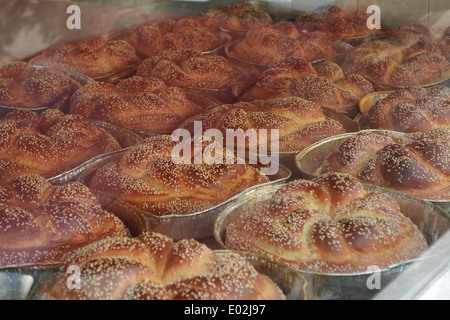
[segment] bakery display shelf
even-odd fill
[[[138,221],[143,219],[147,222],[149,230],[163,234],[177,240],[185,238],[205,239],[213,236],[213,225],[216,218],[219,213],[226,205],[235,201],[239,198],[242,193],[254,190],[266,185],[273,185],[284,184],[291,176],[291,171],[281,164],[279,170],[275,175],[269,176],[270,181],[248,188],[232,197],[220,204],[202,211],[184,215],[172,215],[158,216],[151,213],[140,210],[125,202],[107,193],[92,189],[91,190],[99,199],[103,207],[121,217],[128,217],[133,220]],[[118,151],[98,158],[86,165],[78,176],[77,181],[89,186],[89,181],[98,169],[108,163],[121,157],[126,150]]]
[[[371,129],[366,129],[356,132],[343,134],[324,139],[313,144],[298,153],[295,159],[296,167],[302,177],[309,179],[319,176],[318,170],[330,153],[338,149],[341,144],[346,140],[361,132],[381,131],[385,131],[387,130]],[[445,210],[445,211],[450,213],[450,199],[422,199],[426,201],[429,201]],[[405,133],[393,131],[387,131],[398,136],[406,135]]]
[[[384,287],[389,284],[412,265],[423,258],[420,258],[394,265],[382,270],[364,272],[349,274],[335,274],[311,272],[302,270],[298,270],[305,278],[308,284],[306,294],[306,300],[366,300],[374,298],[380,291],[371,289],[367,285],[370,278],[377,272]],[[430,246],[437,242],[450,229],[450,215],[440,208],[428,202],[396,192],[369,185],[364,185],[365,189],[384,192],[394,197],[400,205],[401,212],[415,224],[423,234]],[[243,213],[249,211],[252,206],[265,200],[270,199],[281,186],[268,186],[258,189],[241,197],[235,202],[226,207],[218,216],[214,226],[214,236],[217,242],[222,248],[226,248],[225,237],[226,228]]]

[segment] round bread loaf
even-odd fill
[[[402,133],[391,131],[378,130],[372,131],[362,131],[343,141],[337,150],[330,153],[318,170],[318,174],[330,172],[340,172],[352,174],[364,183],[368,183],[406,193],[423,199],[438,200],[450,199],[450,130],[444,129],[434,129],[424,133]]]
[[[38,175],[32,174],[17,177],[0,183],[0,266],[27,266],[51,264],[61,264],[63,255],[70,251],[102,238],[113,236],[129,236],[129,231],[119,219],[102,208],[97,200],[87,187],[77,182],[69,183],[56,187],[52,186],[46,179]]]
[[[16,61],[7,64],[0,67],[0,105],[21,108],[36,108],[49,107],[60,104],[71,96],[71,94],[81,86],[79,82],[73,79],[66,73],[58,69],[49,67],[37,67],[22,61]]]
[[[155,78],[144,78],[136,76],[121,80],[116,84],[100,82],[88,84],[76,91],[70,100],[69,113],[81,115],[85,117],[110,123],[129,129],[148,132],[172,132],[183,121],[202,112],[203,108],[190,100],[186,91],[177,87],[167,87],[162,80]]]
[[[429,88],[415,87],[410,87],[396,90],[388,94],[386,97],[379,100],[362,115],[359,122],[362,129],[381,129],[405,132],[426,132],[433,129],[441,128],[450,129],[450,89],[443,86],[434,86]]]
[[[30,63],[38,65],[49,66],[72,70],[94,79],[105,77],[123,70],[129,67],[137,66],[142,61],[137,55],[135,50],[129,43],[124,40],[111,40],[106,37],[102,36],[94,38],[60,45],[48,48],[34,57],[30,59]]]
[[[40,114],[27,110],[17,110],[9,113],[2,118],[0,122],[0,180],[7,180],[12,177],[25,174],[34,173],[39,174],[46,178],[53,177],[77,166],[97,155],[120,149],[119,143],[106,131],[96,126],[88,120],[78,115],[66,115],[57,109],[48,109]]]
[[[130,148],[117,159],[101,165],[87,183],[91,189],[110,195],[141,210],[158,216],[177,215],[184,215],[206,210],[227,200],[248,188],[255,185],[268,182],[269,178],[258,169],[248,164],[235,162],[231,163],[225,162],[225,152],[223,163],[213,163],[209,164],[204,149],[196,150],[194,144],[189,142],[188,146],[193,150],[191,158],[179,158],[178,154],[173,157],[172,152],[181,142],[173,141],[171,135],[159,135],[147,139],[141,144]],[[198,152],[203,153],[204,157],[202,162],[197,163],[195,159]]]
[[[284,300],[285,298],[278,286],[268,278],[255,270],[251,264],[238,254],[217,254],[198,241],[185,239],[175,242],[171,239],[158,233],[145,233],[135,238],[116,237],[99,241],[73,252],[66,257],[66,264],[62,269],[55,285],[43,294],[42,299],[65,300]],[[80,267],[80,289],[68,289],[65,271],[70,264]]]
[[[231,249],[260,253],[304,271],[326,273],[348,273],[367,272],[369,266],[375,265],[382,269],[394,264],[414,259],[428,248],[424,237],[413,223],[401,213],[399,205],[392,197],[385,193],[365,190],[357,179],[348,174],[330,173],[311,180],[294,180],[279,188],[269,199],[256,203],[228,225],[225,231],[225,245]]]

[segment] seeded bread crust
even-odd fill
[[[401,213],[398,203],[392,197],[383,193],[366,191],[357,179],[347,174],[331,173],[312,180],[295,180],[281,187],[270,199],[256,204],[251,207],[237,219],[228,225],[225,234],[225,244],[230,249],[261,253],[301,270],[325,273],[351,273],[367,271],[368,266],[375,265],[382,268],[418,257],[427,247],[426,241],[415,225]]]
[[[157,233],[145,233],[136,238],[119,237],[102,240],[87,246],[67,255],[65,266],[55,285],[43,295],[43,299],[70,300],[221,300],[281,300],[285,298],[282,292],[270,279],[259,273],[239,254],[220,255],[215,253],[204,245],[192,239],[185,239],[175,242],[169,238]],[[69,265],[79,266],[81,273],[81,288],[74,290],[67,287],[67,276],[64,272]]]
[[[450,198],[450,163],[449,159],[450,149],[450,131],[446,129],[435,129],[424,133],[410,133],[404,134],[392,131],[381,130],[373,132],[369,131],[361,132],[344,141],[337,150],[330,154],[318,170],[318,174],[323,174],[329,172],[339,172],[352,174],[364,183],[369,183],[409,194],[423,199],[434,200],[444,200]]]
[[[38,175],[32,174],[14,178],[0,184],[0,266],[28,266],[52,264],[61,264],[63,255],[70,251],[102,238],[113,236],[129,236],[129,231],[117,217],[103,209],[96,198],[87,187],[77,182],[70,183],[56,187],[52,186],[46,179]]]

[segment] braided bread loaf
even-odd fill
[[[123,39],[131,44],[134,48],[148,56],[152,56],[169,49],[178,50],[190,49],[203,52],[210,51],[219,47],[232,38],[229,35],[216,29],[212,29],[202,26],[197,19],[187,17],[178,19],[166,19],[154,23],[141,26],[131,29],[128,36]]]
[[[243,101],[254,100],[259,100],[288,97],[292,96],[302,98],[314,102],[321,106],[345,113],[352,112],[356,112],[357,103],[364,96],[374,91],[373,85],[362,76],[355,74],[350,74],[345,76],[343,71],[335,62],[326,62],[313,66],[308,62],[295,58],[288,58],[279,61],[263,73],[255,84],[244,93],[239,100]]]
[[[249,102],[240,102],[232,104],[218,106],[205,111],[203,115],[203,129],[206,130],[213,128],[222,131],[225,137],[227,130],[236,130],[241,129],[245,132],[249,129],[254,129],[258,135],[260,129],[268,129],[267,134],[268,140],[271,141],[271,129],[279,129],[279,152],[291,152],[298,151],[323,138],[339,134],[345,133],[346,129],[341,123],[325,115],[323,109],[315,103],[296,97],[289,97],[287,98],[265,100],[257,100]],[[237,148],[248,148],[253,147],[251,138],[245,145],[239,145],[240,141],[237,142]],[[267,145],[268,150],[271,150],[271,146]]]
[[[420,86],[434,84],[445,80],[450,77],[450,65],[444,57],[433,52],[424,51],[416,52],[416,54],[403,54],[402,50],[388,42],[376,40],[363,43],[347,55],[344,60],[342,67],[345,73],[355,73],[361,75],[376,85],[386,85],[399,87],[414,86]]]
[[[226,103],[234,99],[241,94],[249,86],[254,82],[259,74],[255,68],[244,66],[219,55],[205,55],[198,51],[186,49],[187,50],[166,50],[157,55],[144,60],[139,66],[135,75],[147,78],[154,77],[162,80],[166,85],[187,88],[204,90],[213,94],[217,93],[218,99],[228,99],[221,102]],[[232,94],[230,96],[226,95],[225,98],[219,94],[223,92]]]
[[[378,101],[367,111],[362,115],[359,122],[362,129],[381,129],[405,132],[425,132],[437,128],[441,128],[450,129],[450,89],[443,86],[434,86],[429,88],[415,87],[410,87],[396,90],[390,93],[384,98]]]
[[[145,233],[135,238],[118,237],[106,239],[93,243],[68,255],[54,286],[44,292],[41,299],[66,300],[284,300],[285,296],[276,284],[259,272],[244,258],[236,253],[224,254],[216,253],[197,241],[185,239],[177,242],[163,235],[156,233]],[[69,289],[66,282],[67,278],[65,271],[69,265],[79,266],[81,273],[80,289]]]
[[[382,40],[391,44],[399,48],[402,52],[405,59],[424,52],[432,52],[447,58],[449,57],[448,47],[445,43],[449,32],[445,32],[441,35],[435,33],[426,24],[414,23],[393,28],[384,33]]]
[[[367,26],[367,21],[370,16],[371,15],[367,13],[362,11],[355,11],[348,14],[341,16],[336,16],[326,20],[322,21],[319,26],[318,30],[325,32],[329,36],[335,38],[349,38],[365,36],[372,34],[380,33],[380,29],[369,29]]]
[[[188,162],[175,161],[172,155],[172,151],[179,143],[172,140],[170,135],[161,135],[148,138],[142,144],[132,147],[121,155],[118,159],[111,161],[98,168],[87,183],[90,188],[110,195],[141,210],[158,216],[171,215],[184,215],[201,211],[208,209],[225,201],[249,187],[270,181],[268,177],[264,175],[256,168],[246,164],[235,163],[217,163],[207,164],[206,155],[203,163],[197,164],[195,160],[197,152],[203,153],[203,149],[197,151],[192,143],[193,152]]]
[[[227,52],[228,56],[243,62],[266,66],[272,65],[280,60],[290,57],[299,58],[308,61],[316,61],[330,56],[335,53],[326,34],[319,31],[315,31],[308,33],[300,33],[296,28],[294,24],[286,22],[281,22],[276,24],[251,29],[246,34],[245,38],[236,42],[235,44],[229,47]]]
[[[208,10],[200,14],[200,18],[203,24],[207,26],[217,28],[236,31],[240,31],[244,32],[256,27],[273,22],[272,17],[268,12],[256,8],[252,3],[244,1],[244,2],[237,3]]]
[[[450,27],[448,27],[440,37],[437,41],[437,45],[439,49],[440,54],[448,59],[449,57],[450,59]]]
[[[134,48],[127,42],[123,40],[111,40],[104,36],[55,46],[45,50],[34,57],[30,59],[30,63],[38,65],[51,66],[65,69],[69,69],[95,79],[103,77],[123,70],[129,67],[136,66],[142,61],[137,55]]]
[[[319,168],[318,174],[330,172],[342,172],[351,174],[358,178],[361,182],[374,184],[378,186],[396,190],[419,198],[433,200],[450,199],[450,164],[448,155],[450,154],[450,131],[445,129],[434,129],[425,133],[409,133],[409,134],[380,130],[360,132],[342,142],[338,149],[329,155]]]
[[[120,149],[119,143],[106,131],[97,127],[89,121],[77,115],[66,115],[57,109],[48,109],[40,114],[27,110],[13,111],[4,116],[0,122],[0,180],[5,180],[22,174],[37,173],[46,178],[50,178],[75,167],[97,155]]]
[[[346,15],[345,11],[342,7],[332,4],[330,5],[324,5],[317,8],[317,9],[310,12],[302,12],[300,13],[294,12],[288,15],[283,14],[280,16],[276,15],[277,20],[282,21],[286,21],[296,23],[296,25],[303,23],[309,23],[314,28],[310,31],[317,30],[319,23],[326,20],[329,20],[335,17],[342,17]]]
[[[100,82],[85,85],[74,93],[70,100],[69,113],[81,115],[85,117],[115,124],[129,129],[150,132],[171,132],[184,120],[202,112],[203,108],[190,100],[185,90],[175,87],[168,87],[161,80],[154,78],[144,78],[136,76],[121,80],[116,85]]]
[[[299,269],[312,272],[335,273],[346,273],[365,272],[369,266],[374,265],[382,268],[416,258],[428,247],[424,237],[413,223],[401,213],[399,205],[390,195],[375,191],[366,191],[356,179],[349,175],[333,173],[321,176],[313,180],[294,180],[279,188],[270,199],[255,204],[239,217],[228,225],[225,231],[225,243],[228,248],[250,252],[261,253]]]
[[[102,209],[98,201],[87,187],[77,182],[70,183],[57,187],[51,186],[44,177],[33,174],[16,177],[0,184],[0,267],[61,263],[62,256],[70,251],[94,241],[111,236],[128,236],[129,232],[120,220],[110,213]]]
[[[59,69],[46,67],[37,67],[22,61],[16,61],[7,64],[0,67],[0,105],[21,108],[38,108],[50,106],[59,103],[67,98],[77,89],[82,85],[79,82],[73,79],[67,74]]]

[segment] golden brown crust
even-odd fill
[[[430,88],[414,87],[410,87],[394,91],[382,99],[377,101],[368,111],[364,113],[360,121],[361,128],[366,129],[381,129],[405,132],[426,132],[433,129],[440,128],[450,129],[450,89],[443,86],[435,86]]]
[[[208,209],[225,201],[249,187],[269,181],[268,177],[264,175],[257,169],[249,165],[236,163],[230,164],[226,163],[196,164],[192,153],[189,163],[183,163],[177,164],[172,157],[172,150],[180,143],[172,140],[171,135],[162,135],[149,138],[140,145],[133,147],[122,155],[118,160],[107,163],[97,170],[89,183],[90,188],[113,196],[142,210],[159,216],[170,215],[184,215],[201,211]]]
[[[376,40],[363,43],[355,49],[346,55],[342,67],[345,73],[355,73],[360,75],[377,85],[388,85],[397,87],[420,86],[435,84],[447,80],[450,76],[450,65],[443,56],[436,53],[425,50],[418,50],[415,54],[405,53],[401,47],[394,45],[387,41]]]
[[[36,56],[30,59],[30,63],[39,65],[50,66],[72,70],[92,78],[100,78],[123,70],[129,67],[137,66],[142,61],[137,55],[134,48],[127,42],[123,40],[110,40],[104,36],[55,46],[45,50]]]
[[[302,270],[325,273],[346,273],[365,272],[369,266],[374,265],[383,268],[416,258],[427,248],[426,240],[414,224],[401,213],[399,204],[389,195],[374,191],[366,191],[356,179],[349,175],[333,173],[321,176],[313,180],[295,180],[283,186],[268,200],[256,204],[226,228],[225,243],[231,249],[262,253]]]
[[[197,19],[188,17],[177,19],[167,19],[150,24],[137,27],[130,30],[128,36],[124,38],[127,41],[140,52],[148,56],[155,55],[165,50],[180,50],[189,49],[204,52],[211,51],[218,48],[230,40],[230,36],[217,30],[203,26]]]
[[[270,23],[273,21],[272,16],[266,11],[258,9],[252,4],[248,2],[242,2],[208,10],[202,13],[200,17],[203,24],[210,27],[244,32],[256,27]]]
[[[7,180],[16,176],[31,173],[36,173],[48,178],[53,177],[74,167],[81,164],[96,155],[120,149],[120,145],[109,133],[97,127],[92,123],[78,115],[66,115],[55,109],[48,109],[40,114],[26,110],[14,111],[7,114],[0,122],[0,180]]]
[[[102,209],[98,201],[85,185],[76,182],[54,187],[44,178],[38,175],[32,174],[13,178],[6,182],[0,183],[0,246],[1,250],[0,259],[0,266],[11,266],[61,263],[62,255],[74,249],[100,239],[111,236],[128,236],[129,232],[117,217]]]
[[[396,190],[424,199],[437,200],[450,198],[450,163],[448,157],[450,153],[450,131],[446,129],[434,129],[425,133],[411,133],[403,134],[390,131],[361,132],[346,140],[340,145],[338,150],[331,153],[320,167],[317,173],[336,172],[348,173],[358,178],[361,182],[374,184],[383,187]]]
[[[245,37],[229,48],[228,54],[234,58],[244,62],[260,65],[271,65],[283,59],[290,57],[299,58],[308,61],[316,61],[330,56],[335,53],[330,44],[329,38],[325,33],[318,31],[307,33],[300,33],[292,23],[283,22],[275,24],[252,29],[248,31]]]
[[[66,275],[62,273],[55,285],[44,293],[43,299],[70,300],[76,299],[101,300],[219,300],[273,300],[286,299],[280,289],[270,280],[255,270],[243,257],[236,254],[218,254],[196,241],[184,239],[176,242],[165,236],[155,233],[146,233],[136,238],[111,238],[100,241],[80,249],[67,256],[67,262],[65,266],[76,265],[80,268],[82,281],[81,288],[76,290],[67,289]]]
[[[189,99],[186,91],[180,88],[166,86],[163,81],[155,78],[145,78],[134,76],[129,78],[122,80],[115,85],[106,83],[98,82],[86,85],[75,92],[70,101],[68,113],[81,115],[87,118],[103,121],[134,130],[149,132],[172,132],[182,121],[204,111],[201,107]]]
[[[258,100],[291,97],[299,97],[314,102],[321,106],[335,110],[339,112],[348,112],[356,109],[358,101],[366,95],[374,91],[373,85],[360,75],[352,74],[345,76],[343,71],[335,62],[326,62],[313,66],[309,63],[303,60],[295,58],[287,58],[280,61],[265,71],[254,85],[243,94],[240,100]]]
[[[312,102],[296,97],[289,97],[280,99],[260,100],[223,105],[208,109],[204,112],[203,121],[203,129],[206,130],[213,128],[222,131],[225,137],[227,129],[236,130],[240,129],[245,132],[249,129],[254,129],[258,135],[261,129],[267,129],[267,139],[271,142],[271,129],[275,129],[279,130],[279,152],[292,152],[301,150],[312,143],[329,136],[345,133],[346,130],[342,124],[337,121],[326,116],[320,106]],[[246,146],[238,145],[237,147],[243,147],[250,148],[252,141],[246,141]],[[271,146],[268,141],[268,148],[270,151]]]
[[[381,29],[369,29],[367,26],[367,21],[371,14],[361,11],[355,11],[348,14],[333,17],[330,19],[325,20],[320,23],[318,30],[325,32],[329,36],[335,38],[351,38],[365,36],[373,34],[379,34]]]
[[[57,105],[69,97],[77,89],[82,85],[79,82],[73,79],[67,74],[59,69],[47,67],[37,67],[22,61],[15,61],[0,67],[0,105],[21,108],[34,108],[49,107],[53,105]]]
[[[236,97],[240,95],[243,91],[255,81],[258,74],[257,70],[236,63],[222,56],[216,55],[203,55],[201,52],[192,50],[166,50],[160,54],[144,60],[139,66],[137,70],[136,75],[146,78],[153,77],[160,79],[168,86],[174,86],[186,88],[199,89],[212,92],[216,91],[220,94],[222,92],[231,92]]]

